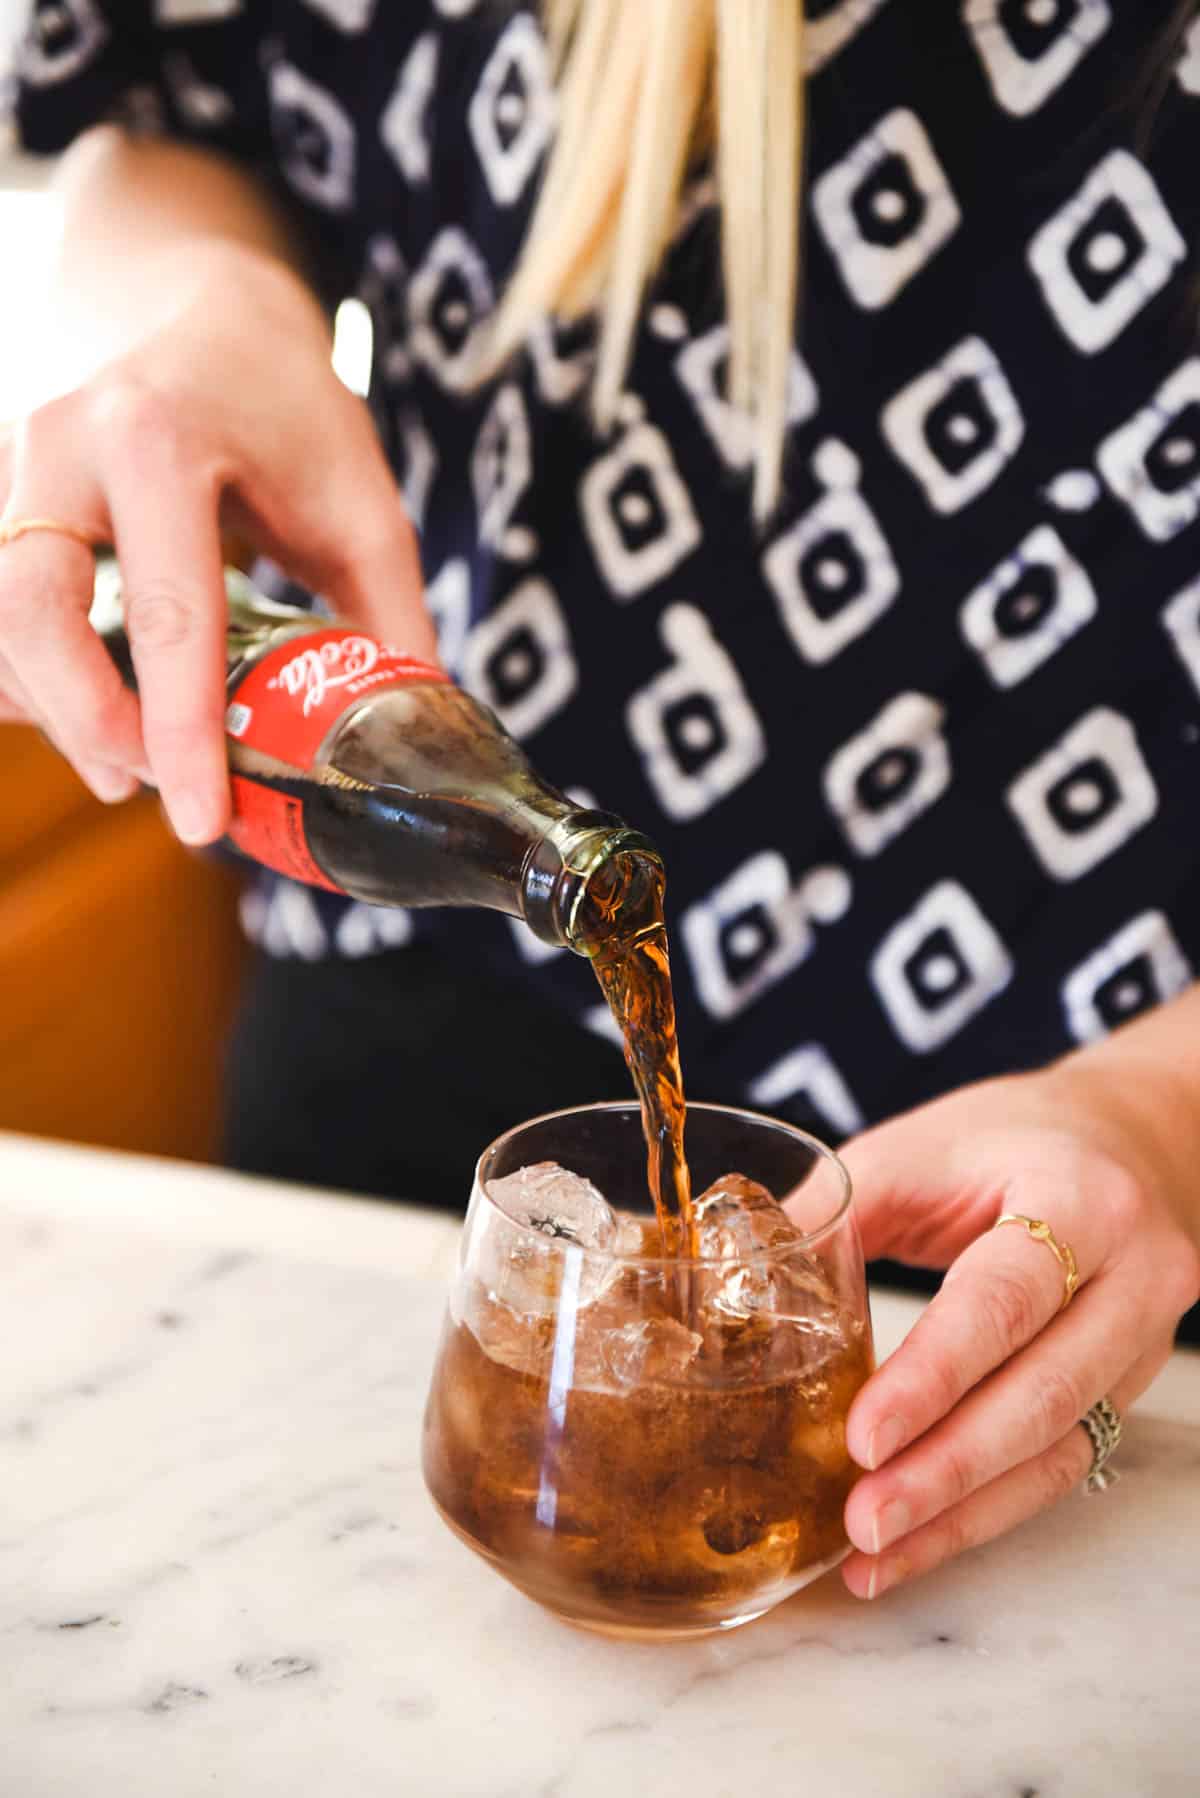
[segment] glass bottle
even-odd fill
[[[227,569],[227,735],[234,813],[228,840],[246,856],[295,879],[380,906],[483,906],[523,919],[541,941],[594,955],[595,932],[582,901],[591,884],[610,891],[661,879],[661,862],[649,842],[611,813],[582,809],[539,776],[492,711],[452,683],[443,670],[403,654],[356,629],[268,599],[236,570]],[[135,684],[115,562],[99,563],[92,619],[127,684]]]

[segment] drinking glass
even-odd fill
[[[519,1126],[492,1143],[479,1160],[423,1427],[424,1473],[437,1510],[458,1536],[524,1593],[573,1623],[622,1637],[680,1637],[735,1627],[758,1617],[843,1560],[849,1548],[841,1518],[857,1473],[846,1450],[845,1422],[850,1403],[874,1365],[862,1254],[846,1170],[829,1149],[797,1127],[738,1109],[698,1104],[687,1108],[687,1153],[697,1195],[716,1185],[744,1193],[735,1171],[786,1203],[793,1231],[771,1205],[748,1211],[719,1199],[701,1203],[701,1254],[692,1260],[656,1255],[640,1114],[634,1104],[612,1102],[559,1112]],[[505,1177],[544,1162],[558,1164],[605,1196],[555,1208],[555,1180],[527,1189],[546,1195],[535,1205],[513,1199],[527,1188]]]

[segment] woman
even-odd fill
[[[126,8],[62,0],[37,10],[21,63],[20,122],[31,147],[57,149],[103,118],[67,157],[65,283],[89,318],[99,371],[19,425],[11,450],[0,586],[0,678],[9,714],[39,719],[105,800],[152,774],[183,840],[210,843],[229,818],[222,744],[220,520],[346,614],[461,673],[558,779],[585,787],[658,838],[671,873],[682,1040],[693,1094],[747,1099],[847,1138],[868,1252],[951,1273],[918,1326],[856,1403],[849,1588],[869,1597],[1014,1524],[1082,1481],[1108,1454],[1114,1419],[1151,1381],[1200,1285],[1197,1256],[1181,1223],[1200,1134],[1194,768],[1200,733],[1200,361],[1191,352],[1200,50],[1189,7],[1152,0],[822,4],[802,41],[796,0],[550,0],[543,10],[448,0],[390,8],[367,0],[161,0],[131,25]],[[267,951],[242,1031],[241,1062],[271,1061],[235,1090],[236,1159],[404,1192],[429,1191],[456,1132],[465,1155],[518,1114],[622,1087],[613,1050],[575,1028],[596,1006],[584,966],[537,962],[495,918],[384,920],[283,885],[251,909]],[[85,626],[92,540],[115,539],[125,577],[142,703],[123,694]],[[373,308],[373,420],[330,374],[325,302],[354,291]],[[809,227],[799,245],[802,93]]]

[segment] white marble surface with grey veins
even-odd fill
[[[419,1423],[455,1228],[430,1214],[296,1192],[180,1167],[0,1139],[0,1798],[611,1798],[634,1791],[669,1798],[811,1793],[814,1798],[1193,1798],[1200,1789],[1200,1361],[1178,1355],[1130,1428],[1121,1485],[1101,1498],[1079,1499],[923,1583],[866,1606],[845,1596],[836,1574],[747,1630],[686,1645],[626,1646],[574,1632],[539,1612],[451,1538],[429,1507],[419,1476]],[[876,1295],[881,1348],[898,1340],[915,1307]]]

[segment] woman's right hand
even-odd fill
[[[116,546],[140,694],[127,693],[88,621],[94,569],[91,551],[66,535],[38,530],[0,547],[0,716],[39,724],[105,802],[127,798],[140,778],[158,785],[176,834],[189,843],[210,842],[225,831],[230,806],[225,750],[223,528],[275,559],[288,573],[328,598],[337,612],[421,657],[436,655],[435,633],[424,603],[416,538],[364,403],[346,389],[331,369],[328,324],[309,290],[283,264],[253,250],[209,240],[165,253],[161,272],[187,291],[169,322],[83,385],[20,420],[0,452],[0,497],[5,521],[50,517]]]

